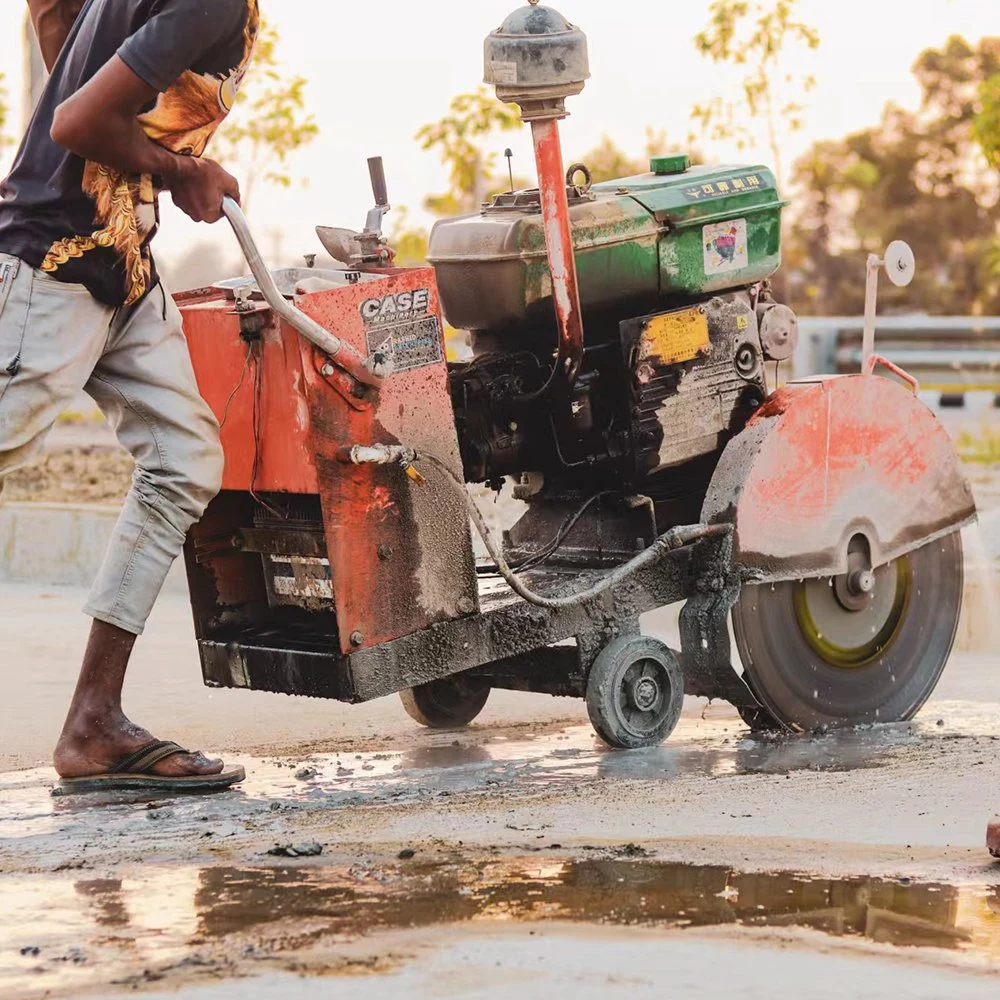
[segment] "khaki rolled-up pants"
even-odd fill
[[[84,611],[92,617],[140,635],[172,563],[181,551],[188,531],[220,488],[223,464],[217,419],[199,394],[177,306],[161,284],[133,307],[116,310],[95,300],[84,286],[59,281],[15,258],[0,253],[0,486],[4,475],[38,458],[52,425],[82,389],[93,398],[136,463],[133,482]]]

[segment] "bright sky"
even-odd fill
[[[368,155],[384,155],[392,203],[409,207],[413,220],[425,221],[419,206],[425,193],[446,190],[446,172],[433,154],[421,153],[411,138],[421,125],[442,115],[454,95],[473,89],[482,78],[482,39],[516,6],[516,0],[333,2],[326,0],[260,0],[267,16],[280,28],[283,38],[281,58],[288,71],[307,77],[309,106],[321,128],[321,137],[292,163],[294,174],[309,181],[288,191],[260,188],[251,219],[266,250],[280,232],[285,252],[308,252],[319,249],[311,228],[317,224],[361,228],[371,200],[366,165]],[[727,92],[740,79],[702,60],[691,41],[706,19],[708,0],[666,4],[661,0],[556,0],[554,5],[589,34],[592,78],[583,94],[569,102],[572,115],[562,130],[568,159],[579,156],[608,134],[628,152],[643,150],[647,125],[664,130],[674,142],[688,136],[690,106]],[[987,34],[1000,34],[1000,4],[989,0],[801,0],[803,18],[818,28],[824,44],[789,68],[817,77],[804,130],[787,141],[786,163],[815,139],[839,136],[877,121],[886,100],[913,106],[919,95],[909,70],[920,51],[958,33],[972,42]],[[19,108],[22,57],[16,31],[24,0],[0,0],[0,65]],[[166,204],[158,247],[164,258],[205,239],[231,245],[228,232],[195,226]],[[532,169],[527,130],[496,142],[514,147],[516,170],[528,176]],[[745,158],[754,154],[706,146],[712,159]]]

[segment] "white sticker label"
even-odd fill
[[[705,273],[709,276],[735,271],[748,267],[749,263],[747,240],[747,223],[745,219],[737,219],[731,221],[705,226],[703,230]]]
[[[517,63],[509,62],[492,61],[487,64],[487,83],[506,85],[515,85],[518,81],[518,70]]]

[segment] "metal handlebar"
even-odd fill
[[[284,298],[265,264],[251,232],[247,218],[236,201],[227,196],[222,201],[222,211],[228,220],[264,299],[270,308],[333,362],[363,384],[376,387],[383,383],[384,375],[371,359],[364,359],[353,347],[331,333]]]

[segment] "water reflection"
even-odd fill
[[[807,926],[835,935],[854,935],[899,945],[983,948],[1000,958],[1000,919],[993,910],[1000,904],[1000,887],[976,891],[935,883],[912,884],[867,878],[830,880],[789,873],[738,873],[726,868],[601,859],[575,862],[497,862],[471,866],[411,865],[407,870],[344,873],[333,869],[214,869],[204,872],[196,899],[201,933],[213,939],[288,920],[322,920],[328,932],[349,934],[488,919],[523,921],[557,919],[577,922],[674,927],[700,927],[723,924],[755,926]]]
[[[605,855],[572,861],[538,855],[525,859],[446,863],[407,862],[377,867],[339,867],[155,868],[130,879],[29,878],[0,886],[0,979],[22,987],[25,995],[160,978],[169,969],[197,967],[232,972],[234,960],[256,961],[291,954],[318,941],[337,941],[382,931],[490,921],[536,922],[550,920],[674,930],[722,925],[811,928],[829,935],[861,937],[896,946],[919,946],[959,950],[1000,962],[1000,886],[961,887],[866,878],[829,879],[794,873],[744,873],[720,866],[696,866],[619,859]]]

